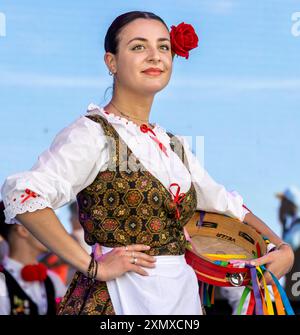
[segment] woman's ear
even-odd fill
[[[116,73],[117,71],[116,66],[115,55],[109,52],[106,52],[104,56],[104,60],[109,71],[113,72],[111,73]]]

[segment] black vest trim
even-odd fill
[[[32,301],[32,299],[28,296],[15,279],[7,270],[3,269],[2,272],[5,276],[6,284],[11,307],[10,315],[38,315],[38,308],[36,303]],[[54,285],[48,275],[44,283],[47,297],[48,308],[47,311],[47,315],[56,315],[55,292]]]

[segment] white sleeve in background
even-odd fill
[[[29,212],[48,207],[56,209],[75,199],[77,194],[83,189],[92,183],[99,172],[109,162],[109,155],[107,143],[101,125],[91,120],[84,116],[80,116],[77,120],[57,134],[49,149],[43,152],[39,157],[37,162],[30,170],[9,176],[5,181],[1,189],[2,197],[5,207],[5,211],[6,223],[19,223],[13,218],[18,214]],[[40,196],[34,197],[30,197],[24,201],[28,196],[25,190],[34,192]]]
[[[202,166],[190,149],[187,140],[182,136],[177,136],[184,145],[184,148],[191,173],[191,177],[196,189],[197,195],[197,210],[220,213],[237,218],[243,222],[245,215],[250,212],[243,206],[243,199],[236,191],[230,192],[226,190],[224,186],[215,182]]]

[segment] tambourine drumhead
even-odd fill
[[[192,239],[193,244],[196,248],[197,254],[204,256],[202,257],[210,258],[204,255],[233,255],[232,259],[250,259],[255,256],[242,247],[237,245],[220,239],[216,239],[215,237],[203,236],[193,236]],[[238,257],[236,256],[241,255],[245,257]]]
[[[237,286],[246,285],[250,279],[249,269],[227,268],[214,263],[216,259],[224,260],[223,255],[228,255],[230,259],[250,259],[259,257],[265,254],[267,249],[263,237],[250,226],[236,219],[221,214],[205,212],[196,212],[192,219],[188,223],[185,227],[191,238],[194,250],[187,250],[186,255],[187,263],[193,267],[199,279],[208,283],[220,286]],[[243,279],[237,282],[231,281],[230,278],[236,275]]]

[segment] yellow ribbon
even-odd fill
[[[267,309],[268,315],[274,315],[274,311],[271,298],[270,295],[266,282],[264,275],[260,267],[258,265],[256,268],[259,273],[261,274],[264,287],[265,294],[266,300]]]
[[[215,260],[222,260],[239,259],[246,259],[248,258],[244,255],[234,254],[204,254],[202,255],[210,259]]]

